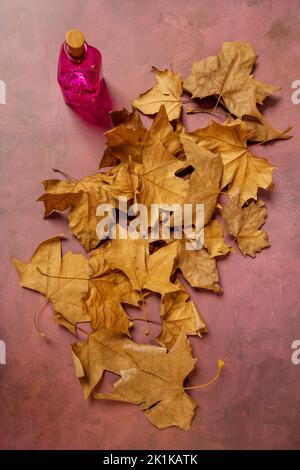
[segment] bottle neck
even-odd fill
[[[84,49],[82,55],[79,57],[74,57],[70,54],[67,42],[65,41],[63,46],[64,48],[64,50],[68,58],[73,62],[78,63],[82,62],[82,60],[84,60],[87,54],[88,48],[86,41],[84,43]]]

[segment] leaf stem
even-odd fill
[[[150,323],[155,324],[161,326],[161,323],[157,321],[147,319],[147,322]],[[140,318],[136,317],[134,318],[130,318],[131,321],[145,321],[145,318]]]
[[[58,169],[54,168],[52,168],[53,172],[56,172],[60,174],[66,178],[66,179],[73,180],[77,182],[79,181],[79,180],[72,176]]]
[[[204,388],[210,385],[217,380],[219,376],[224,365],[224,361],[221,359],[219,359],[218,362],[218,370],[215,376],[208,382],[204,384],[201,384],[196,386],[184,387],[184,390],[190,390]]]

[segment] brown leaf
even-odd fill
[[[129,328],[132,324],[121,304],[127,304],[139,306],[139,300],[142,300],[140,294],[132,288],[131,284],[126,276],[122,272],[113,271],[96,278],[92,277],[90,280],[89,289],[87,296],[84,300],[86,306],[86,310],[92,319],[92,326],[94,330],[102,326],[118,332],[129,334]]]
[[[170,70],[166,69],[163,71],[158,70],[157,68],[153,67],[152,69],[156,76],[157,84],[152,88],[139,96],[139,98],[133,101],[132,105],[137,108],[143,113],[152,115],[157,113],[163,104],[165,107],[170,121],[180,117],[182,105],[181,99],[182,91],[182,78],[180,74],[177,74]]]
[[[124,108],[122,110],[118,111],[114,111],[110,112],[110,115],[112,120],[113,126],[117,126],[121,124],[125,125],[127,128],[138,129],[143,129],[144,127],[142,122],[141,119],[139,111],[135,108],[132,108],[132,112],[131,113]]]
[[[191,286],[197,288],[202,288],[212,290],[217,293],[221,291],[221,288],[219,284],[219,278],[215,259],[211,258],[208,252],[204,247],[199,250],[187,250],[185,247],[185,240],[182,240],[179,244],[177,260],[176,261],[176,265],[181,271],[184,277]]]
[[[256,55],[252,47],[249,43],[236,41],[237,42],[225,42],[219,56],[211,56],[199,62],[194,63],[189,77],[184,82],[184,89],[192,93],[192,97],[204,98],[213,95],[217,95],[231,113],[240,118],[246,115],[255,117],[260,119],[261,115],[257,108],[257,103],[261,104],[266,97],[279,90],[279,87],[263,83],[255,80],[251,74],[254,65],[256,61]]]
[[[268,233],[258,229],[264,224],[267,214],[264,201],[253,202],[248,206],[242,209],[238,203],[238,196],[236,196],[231,200],[229,201],[223,210],[222,213],[226,226],[227,231],[236,238],[240,251],[245,255],[253,257],[259,252],[270,245],[268,235]]]
[[[160,429],[175,425],[184,430],[189,430],[197,404],[185,391],[183,384],[185,377],[193,370],[196,360],[192,358],[190,345],[183,330],[172,348],[168,354],[164,348],[132,344],[132,346],[126,347],[127,353],[135,363],[135,367],[121,370],[121,379],[115,383],[113,391],[107,394],[94,394],[95,398],[121,401],[139,405],[150,422]]]
[[[178,280],[174,283],[178,286],[179,290],[174,292],[167,293],[162,297],[161,310],[160,314],[161,314],[163,325],[162,331],[157,339],[160,345],[165,347],[169,350],[175,343],[182,330],[184,331],[186,335],[196,335],[200,336],[208,331],[205,323],[201,315],[182,283]]]
[[[141,161],[144,143],[147,133],[146,129],[143,127],[133,127],[123,123],[105,133],[108,148],[105,153],[100,164],[100,168],[107,166],[113,166],[116,161],[123,161],[127,162],[129,154],[136,161]]]

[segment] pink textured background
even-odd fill
[[[1,297],[0,338],[7,344],[7,365],[0,365],[0,447],[5,449],[24,448],[165,449],[296,448],[300,446],[300,368],[291,364],[291,342],[300,338],[299,292],[300,286],[300,250],[299,231],[300,217],[299,108],[291,103],[291,81],[300,79],[299,2],[273,0],[224,1],[204,0],[0,0],[0,78],[7,84],[7,105],[0,105],[1,193]],[[264,251],[254,261],[237,253],[218,263],[224,294],[220,296],[202,292],[192,294],[209,324],[210,332],[205,339],[192,339],[195,356],[199,357],[197,369],[191,376],[189,384],[204,382],[215,373],[217,358],[223,357],[227,365],[220,380],[209,388],[191,393],[200,403],[191,430],[187,432],[172,428],[160,432],[146,420],[138,407],[124,404],[85,401],[74,374],[69,345],[73,338],[51,320],[51,306],[44,311],[40,322],[49,335],[49,341],[44,341],[35,334],[32,317],[42,297],[19,287],[17,276],[10,261],[12,254],[27,260],[40,241],[62,231],[68,234],[65,216],[42,221],[43,206],[35,201],[42,191],[38,180],[52,176],[51,167],[57,167],[77,177],[94,172],[104,147],[103,130],[86,124],[64,105],[56,80],[56,70],[58,51],[66,30],[76,26],[86,33],[87,40],[102,51],[105,77],[116,109],[129,105],[130,101],[153,84],[150,66],[172,67],[186,76],[192,62],[211,54],[218,54],[224,40],[249,40],[260,55],[255,77],[282,86],[281,97],[270,101],[266,112],[275,126],[282,128],[289,123],[294,125],[294,139],[255,149],[255,153],[269,158],[279,168],[275,173],[276,190],[268,199],[268,220],[266,226],[270,234],[272,248]],[[65,247],[80,250],[79,244],[70,235]],[[197,126],[199,118],[193,115],[188,121],[189,130]],[[143,340],[142,325],[136,336]],[[153,328],[153,336],[159,332]]]

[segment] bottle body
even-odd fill
[[[68,50],[68,46],[65,41],[61,47],[58,65],[58,80],[65,102],[70,106],[83,115],[93,117],[97,120],[97,115],[101,115],[101,98],[104,86],[102,71],[102,57],[99,51],[85,42],[83,48],[83,53],[81,57],[77,58],[71,56]]]

